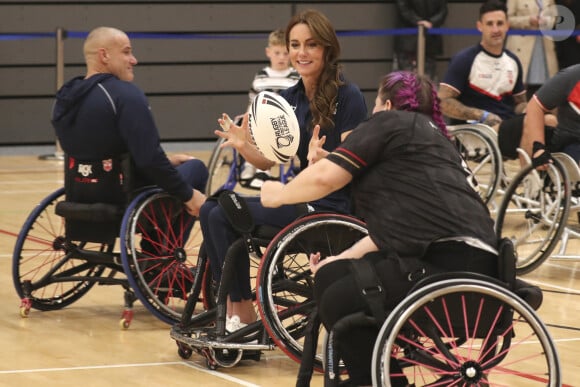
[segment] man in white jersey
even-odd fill
[[[480,8],[477,26],[482,35],[480,44],[461,50],[452,58],[438,92],[443,114],[451,119],[451,124],[471,121],[487,124],[498,131],[498,143],[503,156],[514,159],[518,156],[516,151],[522,133],[524,113],[527,105],[526,91],[523,82],[523,72],[521,64],[516,55],[503,48],[509,27],[506,4],[499,0],[487,0]],[[545,126],[556,126],[556,120],[553,115],[545,115]]]

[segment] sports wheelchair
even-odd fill
[[[470,170],[473,174],[476,180],[475,185],[483,201],[491,207],[495,207],[494,202],[494,198],[498,190],[505,185],[506,176],[500,150],[497,141],[497,135],[494,129],[484,124],[473,123],[448,126],[448,132]]]
[[[365,224],[360,220],[351,216],[328,213],[308,213],[281,230],[267,226],[253,227],[252,222],[236,226],[244,235],[229,248],[224,262],[219,286],[211,286],[211,274],[208,268],[209,263],[203,245],[200,252],[195,281],[180,323],[173,325],[170,335],[177,343],[179,357],[187,359],[195,352],[205,357],[207,368],[232,367],[242,360],[259,360],[262,352],[278,348],[297,362],[301,361],[305,336],[307,332],[309,319],[314,308],[313,291],[313,277],[309,267],[309,253],[320,252],[326,255],[334,255],[344,250],[367,234]],[[253,323],[230,334],[225,329],[227,294],[231,276],[235,275],[233,258],[238,256],[239,249],[246,249],[250,256],[250,276],[255,283],[253,295],[260,319]],[[315,362],[315,368],[322,371],[322,352],[318,351]],[[209,305],[198,305],[200,300],[210,300]]]
[[[516,249],[518,274],[524,274],[533,271],[549,258],[560,260],[576,261],[580,259],[579,254],[567,254],[568,244],[571,238],[580,238],[579,218],[575,217],[580,209],[580,169],[575,161],[566,153],[553,153],[553,162],[544,170],[537,170],[532,166],[531,161],[524,151],[518,150],[528,164],[512,180],[506,190],[496,218],[496,232],[500,235],[512,239]],[[558,248],[557,252],[553,253]]]
[[[569,156],[563,153],[553,153],[555,161],[546,171],[537,171],[532,167],[530,158],[523,150],[517,149],[521,160],[503,160],[497,142],[497,135],[493,129],[483,124],[465,124],[448,127],[449,132],[477,181],[477,187],[482,198],[487,204],[496,220],[496,230],[499,235],[511,238],[515,246],[517,259],[516,264],[518,274],[525,274],[534,270],[550,257],[555,260],[579,260],[580,256],[567,251],[570,238],[580,238],[579,219],[569,219],[571,214],[577,214],[580,209],[580,170],[576,162]]]
[[[378,331],[378,335],[374,345],[372,364],[373,386],[489,386],[493,385],[512,386],[561,386],[561,372],[557,351],[548,331],[535,312],[542,302],[542,294],[540,289],[515,278],[515,258],[511,241],[507,238],[500,243],[499,266],[499,279],[469,272],[449,272],[428,276],[419,281],[402,301],[391,312],[372,305],[372,295],[367,297],[373,316],[361,312],[346,316],[337,322],[325,343],[325,386],[340,386],[345,374],[341,371],[340,352],[340,340],[353,328]],[[303,382],[310,376],[302,366],[298,386],[309,385]]]
[[[107,161],[107,165],[99,166],[65,156],[65,186],[48,195],[32,210],[18,235],[13,253],[12,269],[14,286],[21,300],[20,315],[27,318],[31,308],[43,311],[57,310],[68,306],[80,299],[95,285],[121,285],[124,289],[124,309],[120,321],[121,328],[128,329],[133,318],[132,304],[138,299],[156,317],[169,324],[179,321],[193,280],[201,238],[201,233],[195,225],[195,219],[187,213],[181,201],[158,188],[150,186],[123,192],[124,200],[119,201],[110,188],[96,192],[80,192],[75,179],[93,179],[94,186],[113,182],[113,186],[119,186],[119,177],[122,176],[124,187],[137,187],[129,158]],[[81,166],[94,172],[90,178],[82,175]],[[86,202],[74,201],[79,197]],[[86,199],[92,197],[93,201],[88,203]],[[97,171],[107,170],[98,175]]]
[[[506,288],[505,283],[467,273],[454,277],[448,274],[432,278],[418,285],[390,315],[381,328],[374,349],[372,366],[373,386],[391,386],[404,377],[412,386],[441,385],[478,386],[502,385],[509,386],[561,386],[561,372],[557,351],[547,329],[534,311],[518,293]]]

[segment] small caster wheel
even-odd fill
[[[213,370],[213,371],[217,370],[218,366],[217,364],[209,359],[206,359],[206,365],[209,370]]]
[[[192,354],[192,349],[181,344],[177,344],[178,346],[178,350],[177,352],[180,357],[185,360],[187,360],[191,358]]]
[[[121,328],[125,330],[129,328],[133,318],[133,311],[129,309],[128,311],[127,309],[123,311],[121,319],[119,323]]]
[[[121,329],[126,330],[130,327],[130,320],[125,319],[127,318],[122,318],[119,323]]]
[[[25,318],[29,317],[30,309],[24,307],[20,307],[19,313],[20,311],[20,317]]]
[[[31,303],[30,299],[26,298],[24,298],[23,300],[22,298],[21,304],[19,309],[19,313],[22,318],[26,318],[29,316],[31,307]]]

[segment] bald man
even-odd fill
[[[134,78],[133,68],[137,63],[129,37],[121,30],[109,27],[98,27],[90,32],[83,47],[87,70],[85,75],[76,77],[65,83],[57,93],[52,116],[52,123],[59,141],[68,158],[67,176],[74,181],[77,192],[84,193],[73,200],[91,202],[98,201],[123,203],[127,194],[123,190],[123,180],[120,174],[120,161],[123,155],[130,154],[136,168],[137,180],[143,185],[154,184],[182,200],[191,214],[196,216],[206,198],[203,192],[208,175],[207,167],[199,160],[186,155],[178,155],[168,158],[160,144],[159,132],[156,126],[147,100],[143,92],[132,82]]]

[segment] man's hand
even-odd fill
[[[200,207],[204,204],[206,200],[206,196],[202,193],[199,191],[195,189],[193,189],[193,194],[192,198],[188,201],[184,203],[185,206],[188,213],[193,216],[197,217],[199,215],[199,211]]]
[[[279,207],[284,203],[280,200],[282,191],[285,185],[280,182],[270,180],[264,182],[261,188],[260,198],[261,204],[265,207],[275,208]]]
[[[537,141],[533,141],[532,161],[532,165],[536,168],[541,169],[545,169],[548,164],[553,162],[552,156],[548,149],[545,148],[545,145]]]
[[[493,127],[500,124],[502,121],[501,117],[493,113],[489,112],[487,116],[484,121],[481,122],[489,126]]]
[[[195,157],[184,154],[172,154],[174,155],[169,155],[167,156],[172,166],[176,167],[190,160],[195,159]]]

